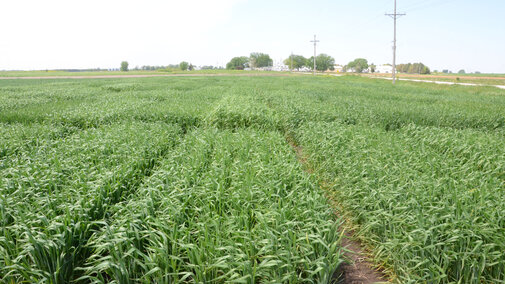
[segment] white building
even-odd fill
[[[334,67],[334,71],[338,73],[342,73],[344,68],[343,67],[343,66],[336,64]]]
[[[394,68],[390,65],[384,65],[386,64],[382,65],[376,66],[375,72],[378,73],[392,73],[393,69]]]
[[[290,71],[289,66],[285,65],[282,60],[278,60],[280,61],[275,61],[272,67],[271,66],[271,71]]]

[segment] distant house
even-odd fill
[[[285,65],[282,60],[278,60],[280,61],[275,61],[272,67],[271,68],[272,71],[280,71],[278,72],[286,71],[290,71],[289,66]]]
[[[394,68],[390,65],[389,65],[383,64],[385,65],[380,65],[376,67],[375,72],[378,73],[392,73],[393,69]]]
[[[344,72],[344,67],[340,65],[336,64],[334,67],[334,71],[338,73],[340,73]]]
[[[370,73],[370,68],[362,69],[361,72],[359,72],[355,69],[357,68],[351,68],[347,67],[344,72],[351,73]]]
[[[258,67],[253,69],[253,70],[268,71],[273,71],[273,66],[267,66],[265,67]]]

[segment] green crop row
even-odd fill
[[[158,169],[140,189],[136,198],[132,198],[117,211],[113,222],[106,226],[89,244],[94,253],[89,262],[84,279],[98,283],[111,280],[119,282],[172,283],[186,282],[207,283],[225,282],[242,283],[277,283],[281,282],[298,283],[328,283],[337,266],[341,262],[337,221],[331,221],[332,214],[321,191],[301,168],[282,135],[273,132],[239,131],[235,133],[210,129],[188,133],[180,145],[163,161]]]
[[[180,138],[180,128],[165,124],[128,123],[119,125],[111,125],[95,129],[89,129],[58,139],[43,139],[2,158],[3,168],[0,172],[0,273],[3,282],[36,281],[46,281],[54,283],[66,283],[75,275],[75,267],[85,260],[86,253],[84,245],[93,232],[95,222],[104,220],[109,214],[110,206],[123,201],[131,194],[142,179],[154,166],[154,162]],[[18,127],[11,136],[17,137],[23,127]],[[29,129],[35,128],[30,124]]]
[[[4,80],[0,87],[0,282],[82,282],[279,283],[325,283],[342,261],[338,224],[317,184],[324,184],[328,194],[338,201],[339,211],[357,227],[357,235],[370,245],[379,263],[392,271],[398,282],[462,283],[503,283],[505,279],[505,213],[503,208],[505,185],[505,97],[500,89],[432,85],[401,82],[395,87],[385,81],[354,77],[214,77],[77,80]],[[296,142],[307,158],[301,159],[314,174],[304,173],[285,137]]]
[[[310,162],[331,184],[334,195],[351,219],[360,226],[360,232],[375,248],[376,257],[390,264],[402,282],[430,282],[497,283],[505,279],[505,206],[505,163],[504,154],[505,144],[502,132],[491,134],[473,130],[462,131],[443,128],[434,128],[409,125],[400,131],[388,132],[380,128],[361,126],[353,126],[337,123],[316,123],[303,124],[296,137],[310,155]]]

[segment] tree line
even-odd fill
[[[430,68],[426,66],[422,63],[408,63],[406,64],[399,64],[396,66],[396,70],[401,73],[416,74],[429,74],[431,73]]]
[[[247,68],[258,68],[271,66],[272,62],[269,55],[261,53],[251,53],[250,57],[244,56],[232,58],[225,68],[235,70],[243,70]],[[312,70],[314,69],[314,56],[307,58],[301,55],[292,54],[282,62],[292,70],[297,70],[299,71],[304,68]],[[343,67],[344,71],[348,71],[360,73],[367,71],[374,72],[376,66],[372,64],[370,66],[365,58],[357,58]],[[317,71],[323,72],[328,70],[332,71],[335,70],[335,59],[331,56],[323,53],[316,56],[315,65]],[[259,60],[260,57],[263,60]]]
[[[154,71],[159,70],[172,70],[179,69],[183,71],[190,71],[195,69],[194,65],[185,61],[182,61],[182,62],[178,64],[160,65],[153,65],[155,66],[148,65],[144,65],[139,68],[140,67],[136,67],[132,70]],[[130,70],[129,67],[129,63],[126,61],[122,61],[120,67],[120,71],[121,71],[125,72]],[[220,68],[212,66],[205,66],[201,67],[202,70],[207,69],[205,70],[216,69],[220,69]]]
[[[247,68],[257,68],[270,67],[273,65],[273,61],[268,54],[253,52],[255,53],[251,53],[249,57],[245,56],[235,57],[233,58],[227,63],[226,68],[232,70],[243,70]],[[292,70],[299,70],[305,67],[313,70],[314,57],[306,58],[301,55],[291,55],[286,59],[284,60],[284,64],[288,66]],[[321,71],[334,70],[335,61],[334,58],[326,54],[321,54],[316,57],[316,70]]]
[[[314,56],[307,58],[301,55],[291,55],[286,59],[284,60],[284,64],[288,66],[292,70],[299,70],[304,67],[308,68],[312,70],[314,67]],[[316,56],[316,71],[325,71],[329,70],[333,71],[335,66],[335,58],[323,53]]]
[[[254,52],[247,56],[233,57],[226,65],[226,69],[233,70],[243,70],[249,68],[260,68],[273,66],[273,61],[269,55],[264,53]],[[292,54],[282,62],[292,70],[299,70],[303,68],[307,68],[311,70],[314,68],[314,57],[307,58],[301,55],[296,55]],[[369,72],[374,73],[376,68],[374,64],[368,64],[367,60],[363,58],[358,58],[343,66],[343,71],[356,73]],[[431,74],[430,68],[422,63],[409,63],[405,64],[398,64],[396,68],[397,72],[412,74]],[[178,64],[170,64],[166,66],[154,66],[144,65],[140,69],[137,67],[133,70],[170,70],[179,69],[183,71],[190,71],[195,69],[194,65],[185,61]],[[329,70],[333,71],[335,68],[335,58],[323,53],[316,56],[316,70],[323,72]],[[128,71],[128,61],[122,61],[120,71]],[[223,67],[203,66],[202,70],[220,69]],[[465,70],[461,70],[457,73],[464,74]]]
[[[244,56],[236,57],[232,58],[226,65],[226,69],[233,70],[243,70],[247,68],[256,68],[269,67],[273,65],[273,61],[268,54],[262,53],[254,52],[248,57]]]

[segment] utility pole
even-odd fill
[[[394,21],[394,31],[393,50],[393,67],[392,74],[393,84],[397,83],[396,82],[396,47],[397,43],[396,34],[396,26],[397,18],[398,18],[407,14],[403,13],[397,13],[397,0],[394,0],[394,13],[392,14],[385,14],[386,16],[390,16]]]
[[[290,67],[292,73],[294,69],[293,66],[293,52],[291,52],[291,66]]]
[[[316,75],[316,46],[318,41],[319,43],[319,40],[316,40],[316,35],[314,35],[314,40],[310,42],[313,42],[314,44],[314,67],[313,72],[314,70],[314,75]]]

